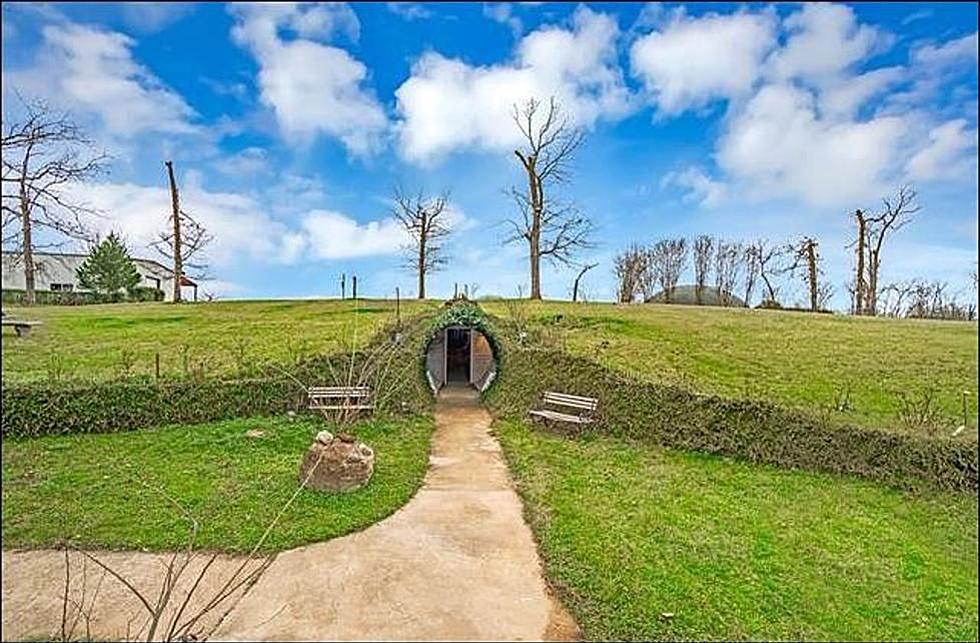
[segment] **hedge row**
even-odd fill
[[[355,355],[352,369],[350,355],[316,357],[295,365],[265,368],[262,376],[246,379],[223,380],[187,377],[162,379],[132,378],[101,382],[60,382],[3,386],[2,395],[2,435],[20,437],[70,433],[99,433],[123,431],[177,423],[199,423],[231,418],[307,411],[303,385],[344,383],[353,372],[352,384],[370,385],[377,393],[375,415],[394,415],[423,412],[431,403],[431,396],[417,369],[419,342],[424,335],[425,323],[410,319],[403,327],[400,342],[392,342],[391,328],[383,329],[365,349]]]
[[[164,301],[164,292],[157,288],[140,286],[126,293],[119,293],[108,295],[87,291],[78,291],[56,292],[39,290],[35,292],[35,303],[39,305],[80,305],[125,302],[145,302]],[[3,289],[2,294],[2,302],[6,304],[23,305],[27,302],[26,291],[13,289]]]
[[[861,476],[905,489],[930,488],[977,492],[978,475],[977,442],[927,438],[847,426],[832,425],[810,415],[761,402],[696,395],[679,388],[635,381],[613,372],[592,361],[555,350],[507,350],[500,383],[487,394],[487,401],[500,415],[523,416],[546,389],[599,398],[598,420],[585,430],[658,444],[668,447],[730,456],[768,465]],[[567,425],[554,428],[567,433],[572,431]]]

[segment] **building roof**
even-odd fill
[[[168,276],[172,274],[172,270],[153,259],[148,259],[140,257],[130,257],[135,263],[144,267],[164,272]],[[35,251],[32,256],[37,257],[73,258],[82,259],[88,257],[88,253],[54,252]],[[185,275],[182,275],[181,286],[197,286],[197,284]],[[19,253],[5,250],[1,254],[6,258],[19,258]]]

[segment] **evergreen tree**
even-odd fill
[[[103,295],[116,295],[124,291],[130,292],[140,284],[141,277],[122,240],[113,231],[92,249],[89,255],[77,271],[77,276],[82,287]]]

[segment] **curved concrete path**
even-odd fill
[[[209,615],[207,626],[219,625],[211,640],[391,640],[563,640],[579,638],[574,621],[547,590],[530,530],[522,519],[522,505],[512,486],[497,441],[489,434],[490,416],[479,405],[475,390],[448,388],[439,397],[429,472],[415,497],[391,517],[358,533],[281,553],[240,600]],[[60,624],[64,566],[63,553],[56,551],[3,552],[3,639],[54,635]],[[98,639],[118,638],[140,627],[146,619],[134,597],[111,577],[101,587],[100,599],[92,614],[92,635]],[[158,590],[167,555],[132,552],[102,552],[99,556],[149,594]],[[241,558],[220,557],[205,582],[214,589],[239,566]],[[81,555],[73,554],[72,594],[81,599]],[[89,597],[98,576],[90,570]],[[181,585],[190,583],[200,559]]]
[[[330,640],[334,639],[529,640],[578,638],[574,621],[546,589],[532,535],[522,517],[522,505],[511,484],[498,442],[489,434],[490,416],[479,405],[475,390],[448,388],[439,397],[430,466],[423,485],[414,498],[393,516],[358,533],[280,554],[262,577],[222,623],[213,640]]]

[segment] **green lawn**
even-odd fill
[[[178,373],[203,367],[210,374],[229,372],[267,360],[283,362],[314,353],[338,351],[355,340],[362,345],[382,323],[395,319],[395,302],[383,300],[313,300],[267,301],[232,301],[174,305],[159,303],[117,304],[82,306],[42,306],[29,308],[4,307],[10,317],[39,320],[44,323],[25,338],[16,338],[12,329],[3,328],[3,381],[12,382],[53,378],[107,378],[126,373],[153,375],[157,351],[161,355],[161,373]],[[401,314],[406,316],[437,306],[435,301],[402,301]]]
[[[50,546],[65,538],[83,547],[164,550],[186,545],[188,523],[160,490],[178,501],[200,521],[197,548],[237,552],[249,551],[297,487],[299,460],[324,422],[306,417],[292,421],[283,417],[244,419],[194,426],[175,426],[117,434],[53,436],[20,440],[3,439],[2,533],[5,548]],[[375,422],[357,426],[352,432],[376,450],[375,472],[368,486],[346,495],[303,490],[267,541],[263,550],[274,551],[327,539],[363,528],[394,512],[410,498],[421,483],[426,469],[433,422],[428,417],[395,422]],[[261,438],[246,437],[245,432],[256,428],[266,432]]]
[[[967,400],[971,429],[975,431],[977,411],[978,326],[973,323],[863,318],[838,315],[814,315],[792,312],[669,305],[578,304],[547,302],[524,305],[530,324],[572,352],[590,357],[610,367],[647,380],[679,384],[695,391],[731,397],[752,397],[810,411],[830,409],[849,386],[851,410],[835,415],[840,420],[868,426],[890,427],[899,424],[900,392],[918,400],[927,390],[934,389],[935,403],[943,416],[942,428],[951,430],[962,423],[962,391],[970,391]],[[482,304],[488,312],[508,318],[508,306],[498,301]]]
[[[613,439],[573,440],[535,432],[520,422],[500,422],[496,429],[518,484],[550,578],[563,595],[589,640],[685,639],[977,640],[977,497],[968,495],[912,495],[855,479],[762,467],[714,457],[632,445]]]

